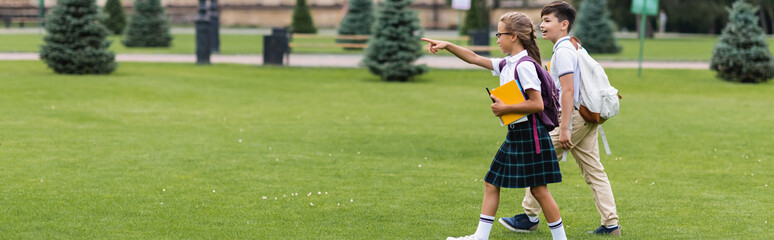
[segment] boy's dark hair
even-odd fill
[[[555,1],[542,8],[541,13],[541,17],[548,15],[553,13],[558,19],[560,22],[566,20],[569,22],[568,29],[567,28],[568,34],[570,31],[576,16],[576,10],[569,4],[563,1]]]

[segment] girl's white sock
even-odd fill
[[[474,235],[478,240],[488,240],[489,235],[491,230],[494,219],[494,217],[481,214],[480,217],[480,221],[477,229]]]
[[[553,238],[553,240],[565,240],[567,239],[565,233],[563,224],[561,218],[557,221],[552,223],[548,223],[548,225],[552,234]]]
[[[539,221],[539,220],[538,216],[535,216],[527,215],[528,219],[529,217],[530,222],[535,223]]]

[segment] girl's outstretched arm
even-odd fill
[[[445,49],[464,61],[470,64],[473,64],[484,68],[489,70],[493,70],[492,63],[490,59],[476,54],[470,50],[445,41],[442,41],[425,38],[421,39],[429,43],[428,48],[428,53],[437,54],[438,50]]]

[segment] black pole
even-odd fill
[[[219,27],[220,23],[219,18],[219,13],[217,0],[211,0],[210,9],[209,16],[210,14],[210,41],[211,51],[214,53],[218,53],[220,44],[219,39]]]
[[[210,21],[206,18],[207,11],[206,4],[206,0],[199,0],[199,6],[198,10],[199,14],[197,20],[195,21],[196,29],[196,52],[197,60],[196,64],[210,64],[211,47],[209,43],[210,34],[209,36]]]

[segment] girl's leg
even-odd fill
[[[566,237],[560,215],[558,207],[555,201],[549,191],[546,185],[539,186],[535,186],[530,189],[532,194],[536,199],[539,203],[543,211],[545,217],[547,221],[552,234],[554,240],[566,240]]]
[[[561,218],[558,206],[552,196],[548,190],[547,185],[541,185],[539,186],[535,186],[530,188],[532,194],[536,199],[539,203],[548,222],[556,222]]]
[[[497,210],[499,205],[500,195],[500,187],[495,186],[489,183],[485,183],[485,192],[482,207],[481,214],[488,216],[495,216]]]

